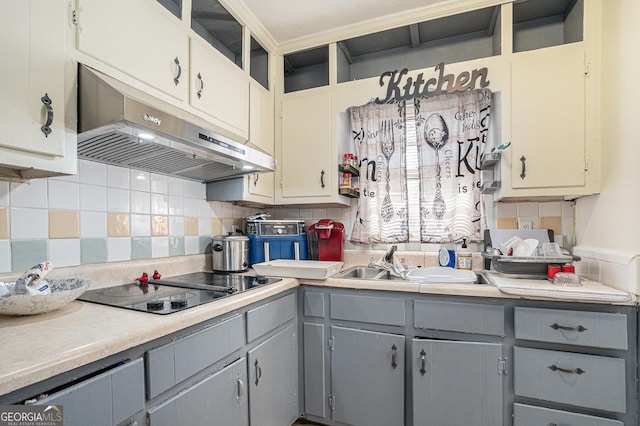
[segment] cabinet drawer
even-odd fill
[[[388,325],[405,326],[405,303],[404,299],[392,299],[377,297],[345,295],[339,294],[330,294],[330,302],[331,318],[335,319]]]
[[[250,342],[274,329],[292,319],[296,316],[296,305],[295,294],[291,294],[251,310],[247,311],[247,340]]]
[[[575,311],[565,311],[549,309],[515,307],[515,336],[519,339],[606,348],[628,350],[627,334],[627,316],[622,314]]]
[[[551,425],[574,426],[625,426],[621,421],[614,420],[557,410],[550,409],[522,404],[514,404],[514,426],[547,426]]]
[[[242,347],[244,343],[243,325],[242,316],[237,316],[155,349],[150,350],[146,354],[147,384],[147,398],[152,398],[167,390],[178,383],[209,366]]]
[[[419,301],[414,301],[414,324],[416,328],[420,328],[451,331],[500,336],[504,336],[504,306],[452,302],[430,301]]]
[[[113,425],[118,424],[140,411],[144,408],[144,372],[142,359],[138,359],[86,380],[49,396],[38,401],[38,405],[62,405],[64,409],[64,424],[69,426],[102,425]]]
[[[621,413],[626,413],[625,372],[625,360],[617,358],[528,348],[514,347],[514,387],[516,395],[532,398]]]

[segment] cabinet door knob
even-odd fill
[[[426,373],[426,353],[423,348],[420,353],[421,365],[420,372],[423,377]]]
[[[520,176],[522,180],[523,179],[526,177],[526,158],[523,154],[520,159],[521,163],[521,172]]]
[[[179,84],[179,80],[181,76],[182,69],[181,68],[180,62],[177,56],[174,60],[175,65],[176,63],[177,69],[177,73],[173,80],[176,86]]]
[[[46,110],[46,122],[41,128],[42,133],[47,137],[52,132],[51,125],[53,121],[54,114],[52,105],[52,101],[46,92],[45,95],[41,98],[41,102],[42,102]]]
[[[397,346],[394,344],[393,343],[391,350],[392,348],[392,360],[391,365],[393,369],[396,369],[398,364],[397,364],[396,360],[397,356]]]

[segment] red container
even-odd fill
[[[560,265],[548,265],[548,273],[547,275],[548,279],[552,280],[556,273],[561,272],[562,269]]]
[[[570,265],[569,264],[565,265],[562,265],[561,270],[562,272],[575,273],[575,269],[574,265]]]

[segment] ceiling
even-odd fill
[[[278,45],[343,27],[346,27],[417,9],[421,9],[432,5],[461,2],[461,0],[265,0],[238,0],[249,9],[272,37]]]

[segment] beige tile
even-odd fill
[[[518,229],[517,218],[507,217],[498,217],[497,220],[497,228],[500,229]]]
[[[107,232],[109,237],[126,237],[130,236],[130,215],[125,213],[108,213],[107,218]]]
[[[214,235],[218,235],[222,234],[222,220],[218,218],[212,218],[211,221],[211,234]]]
[[[199,235],[198,218],[196,217],[185,217],[184,222],[184,228],[185,236],[197,236]]]
[[[551,229],[554,231],[554,235],[563,235],[562,228],[562,216],[549,216],[547,217],[540,217],[540,229]]]
[[[61,211],[51,210],[48,212],[49,222],[49,238],[54,239],[75,238],[79,238],[79,211]]]
[[[0,208],[0,239],[8,239],[9,237],[8,226],[8,209],[6,208]]]
[[[151,216],[151,232],[152,236],[168,236],[168,216]]]

